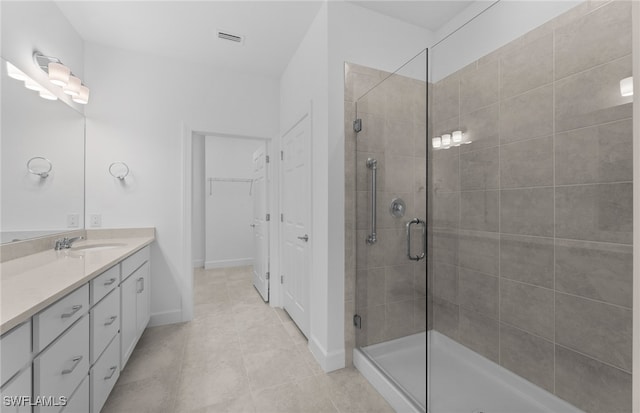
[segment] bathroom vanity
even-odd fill
[[[1,412],[65,413],[76,412],[99,413],[150,319],[150,245],[155,239],[154,228],[140,230],[88,231],[88,239],[75,243],[71,248],[59,250],[49,249],[1,263],[0,287],[1,301],[0,307]]]

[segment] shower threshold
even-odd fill
[[[435,331],[429,331],[429,343],[431,351],[428,356],[430,374],[428,383],[430,386],[429,397],[429,413],[472,413],[476,412],[491,413],[584,413],[583,411],[552,394],[441,334]]]

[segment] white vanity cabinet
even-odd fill
[[[122,262],[122,282],[120,287],[121,299],[121,368],[124,368],[133,350],[149,321],[150,315],[150,281],[149,247],[144,248]]]
[[[31,413],[31,407],[29,403],[31,399],[32,381],[31,366],[19,372],[6,383],[4,385],[0,391],[1,403],[0,412],[5,413]]]

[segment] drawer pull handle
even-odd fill
[[[138,291],[137,289],[137,293],[142,293],[144,290],[144,279],[145,278],[141,277],[137,279],[137,282],[140,283],[141,286],[140,287]]]
[[[64,375],[72,373],[83,358],[83,356],[77,356],[72,359],[73,363],[73,365],[70,369],[66,369],[62,371],[63,376]]]
[[[112,378],[115,373],[117,369],[117,366],[111,366],[109,370],[110,372],[111,373],[104,377],[104,380],[108,380]]]
[[[72,307],[72,311],[69,313],[65,313],[61,315],[61,318],[67,318],[71,317],[82,308],[82,305],[75,305],[73,306]]]
[[[108,286],[112,284],[116,281],[116,278],[111,278],[103,284],[105,285],[103,286]]]
[[[117,318],[117,316],[115,315],[110,317],[109,316],[108,322],[107,320],[104,324],[104,326],[108,326],[114,323],[114,322]]]

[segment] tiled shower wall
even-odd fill
[[[408,335],[426,330],[426,261],[414,262],[407,259],[405,227],[407,221],[416,217],[424,220],[426,216],[426,89],[425,82],[353,64],[345,64],[345,234],[346,238],[345,283],[345,332],[347,364],[351,364],[351,356],[354,346],[364,346]],[[370,225],[371,201],[370,171],[364,166],[369,156],[378,159],[378,242],[374,245],[365,244]],[[390,201],[399,196],[405,201],[407,208],[405,218],[393,218],[389,212]],[[362,119],[362,131],[356,134],[353,129],[353,121],[356,116],[356,101],[358,101],[358,117]],[[354,329],[352,317],[357,313],[362,317],[362,329]],[[417,254],[420,246],[420,234],[416,232],[413,237]],[[357,99],[376,85],[374,89],[363,98]]]
[[[433,328],[587,412],[631,412],[632,322],[632,98],[620,95],[619,81],[631,75],[631,4],[627,1],[587,2],[434,84],[432,113],[434,137],[460,128],[473,143],[433,152]],[[437,48],[432,61],[437,64]]]

